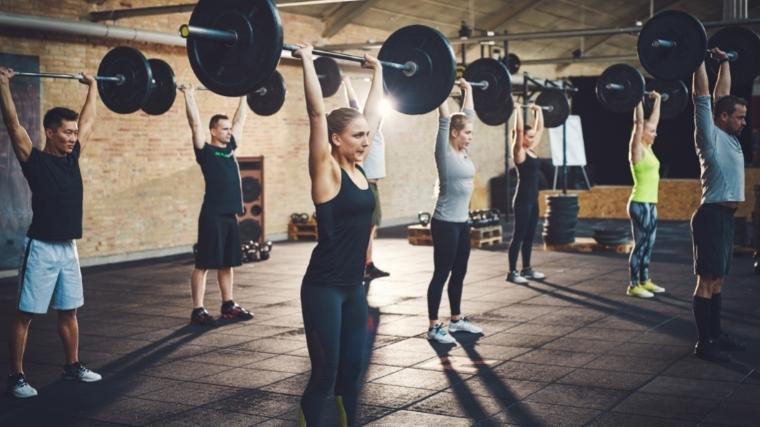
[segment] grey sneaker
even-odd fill
[[[427,331],[427,339],[433,341],[443,344],[451,344],[456,345],[457,341],[449,334],[445,330],[442,323],[438,323]]]
[[[69,365],[64,365],[63,380],[74,380],[84,382],[96,382],[101,380],[102,376],[92,371],[86,367],[83,363],[79,362],[74,363]]]
[[[511,271],[513,272],[509,272],[506,278],[506,281],[511,282],[517,284],[527,284],[528,280],[524,277],[521,276],[519,272],[515,271]]]
[[[477,334],[483,333],[483,329],[473,323],[465,316],[460,318],[458,322],[450,321],[448,328],[449,333],[460,332],[466,332],[470,333]]]
[[[529,267],[530,268],[524,269],[522,270],[520,274],[523,277],[530,280],[542,280],[546,277],[543,273],[536,271]]]
[[[7,390],[10,395],[16,398],[21,398],[19,399],[34,397],[38,395],[37,390],[28,383],[23,373],[13,375],[9,375],[7,381]]]

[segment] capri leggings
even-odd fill
[[[632,286],[645,282],[649,280],[649,266],[656,237],[657,221],[657,213],[656,204],[631,201],[628,206],[628,211],[631,223],[634,240],[634,246],[630,253],[629,262],[630,278]]]
[[[431,222],[431,231],[434,247],[434,273],[428,288],[427,296],[429,320],[438,320],[438,312],[446,279],[449,278],[448,288],[447,288],[452,317],[461,314],[461,303],[463,287],[463,281],[466,274],[470,251],[470,225],[466,222],[453,222],[443,221],[433,218]]]
[[[355,425],[357,404],[366,349],[368,309],[364,287],[360,284],[352,286],[313,286],[305,285],[301,287],[301,303],[307,344],[312,367],[310,378],[301,400],[301,407],[308,427],[320,426],[322,411],[328,397],[333,391],[336,397],[341,396],[348,425]]]
[[[538,209],[538,199],[533,202],[523,202],[514,204],[515,219],[512,239],[509,246],[508,253],[509,267],[510,271],[517,271],[517,263],[518,255],[522,252],[522,261],[523,269],[530,269],[532,247],[539,214]]]

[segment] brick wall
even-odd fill
[[[197,215],[203,195],[202,176],[194,158],[182,99],[179,95],[174,107],[166,114],[155,118],[142,113],[120,115],[110,112],[99,102],[96,130],[81,159],[85,190],[84,209],[84,236],[79,245],[81,257],[86,258],[128,254],[167,248],[187,247],[195,241]],[[266,230],[268,235],[285,234],[290,212],[313,212],[310,199],[306,148],[308,131],[299,61],[283,59],[278,70],[284,75],[288,92],[283,110],[268,119],[249,114],[238,156],[261,155],[265,156]],[[387,178],[380,184],[384,216],[388,220],[412,217],[419,211],[432,209],[435,168],[432,152],[437,122],[435,113],[419,116],[407,116],[393,112],[386,119],[384,130],[387,141]],[[130,45],[140,49],[148,58],[160,57],[172,65],[180,82],[196,82],[183,48],[5,30],[0,33],[0,44],[4,52],[39,56],[41,71],[95,71],[102,57],[114,45]],[[504,145],[504,128],[478,124],[471,154],[478,168],[477,187],[473,205],[487,207],[487,180],[503,171]],[[383,39],[387,33],[350,25],[330,40],[318,39],[323,26],[318,19],[282,13],[285,40],[338,43],[370,39]],[[6,12],[36,14],[46,11],[50,16],[74,18],[86,15],[93,6],[82,0],[56,1],[0,1],[0,9]],[[77,82],[45,79],[42,86],[42,111],[61,104],[79,110],[86,89]],[[189,13],[119,20],[116,25],[171,32],[189,19]],[[206,92],[197,95],[203,123],[217,111],[233,115],[237,101]],[[337,96],[327,100],[328,109],[342,105],[342,98]],[[100,9],[121,7],[117,1],[107,1]],[[356,82],[360,95],[368,90],[368,83]],[[148,2],[131,1],[133,7],[152,5]],[[350,66],[351,73],[361,73],[357,67]]]

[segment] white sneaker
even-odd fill
[[[546,277],[543,273],[536,271],[535,271],[531,268],[526,268],[528,269],[523,269],[520,274],[523,277],[527,279],[536,280],[541,280],[545,278]]]
[[[102,379],[101,375],[92,371],[86,367],[83,363],[79,362],[72,363],[74,364],[64,366],[64,370],[63,377],[64,380],[75,380],[83,382],[96,382]]]
[[[509,272],[506,278],[506,281],[511,282],[517,284],[527,284],[528,280],[520,275],[517,271],[511,271],[513,272]]]
[[[37,396],[38,394],[37,390],[30,385],[23,374],[16,374],[8,377],[8,391],[13,397],[18,398],[28,398]]]
[[[439,323],[434,326],[428,330],[427,337],[428,340],[435,341],[442,344],[452,344],[456,346],[457,342],[451,335],[447,334],[443,327],[443,323]]]
[[[483,333],[483,329],[473,323],[465,316],[460,318],[458,322],[450,321],[448,328],[449,333],[460,332],[466,332],[475,334],[479,334]]]

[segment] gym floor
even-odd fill
[[[628,265],[625,255],[534,252],[534,266],[547,274],[547,281],[521,286],[505,283],[505,250],[472,250],[462,309],[486,329],[483,338],[458,337],[462,346],[451,349],[431,345],[426,339],[425,291],[432,272],[432,247],[409,245],[399,230],[382,230],[376,244],[376,263],[393,274],[370,284],[368,292],[372,349],[364,386],[361,411],[362,422],[374,425],[615,425],[758,425],[760,393],[760,294],[749,256],[736,257],[724,294],[724,327],[748,343],[749,351],[733,354],[735,362],[723,365],[704,362],[690,355],[695,336],[691,310],[692,276],[687,224],[662,222],[660,226],[652,270],[654,277],[669,293],[648,301],[624,296]],[[80,312],[81,359],[105,377],[102,382],[90,384],[63,382],[60,378],[62,352],[53,313],[33,321],[26,358],[26,374],[41,396],[24,401],[0,397],[0,425],[112,426],[117,425],[295,425],[296,408],[310,369],[300,312],[299,285],[314,242],[276,244],[270,260],[236,269],[236,300],[256,313],[255,320],[208,329],[188,325],[190,257],[84,270],[86,306]],[[16,293],[14,280],[0,281],[0,303],[9,306]],[[217,310],[219,293],[210,280],[206,305]],[[0,351],[0,372],[8,369],[8,353]],[[7,329],[0,332],[0,347],[7,346]],[[325,425],[335,425],[335,413],[328,413]],[[4,311],[0,323],[7,324],[9,313]]]

